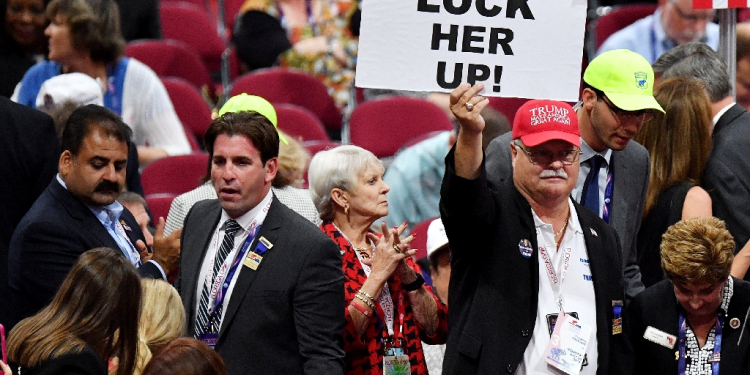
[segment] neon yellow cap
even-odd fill
[[[590,62],[584,74],[583,80],[591,86],[605,93],[612,103],[623,110],[634,111],[645,109],[653,109],[665,112],[653,96],[654,74],[653,69],[646,59],[639,54],[626,49],[619,49],[605,52],[598,56]]]
[[[266,117],[277,129],[280,141],[287,145],[288,142],[281,132],[278,132],[277,119],[277,114],[272,104],[262,97],[243,93],[232,97],[221,107],[218,113],[221,116],[226,113],[245,111],[254,111]]]

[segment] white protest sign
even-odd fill
[[[586,0],[363,0],[356,82],[358,87],[423,91],[449,92],[463,82],[482,82],[486,85],[482,95],[573,101],[578,99],[586,13]]]

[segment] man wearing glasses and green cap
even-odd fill
[[[574,189],[571,194],[576,201],[595,212],[618,232],[621,247],[625,287],[626,303],[644,289],[637,263],[636,238],[640,226],[650,174],[650,162],[648,153],[645,148],[635,142],[630,142],[640,129],[643,123],[653,117],[653,110],[664,111],[653,97],[654,76],[652,67],[640,54],[627,50],[613,50],[602,54],[590,62],[584,74],[581,101],[574,107],[579,123],[581,138],[580,172]],[[507,133],[493,141],[487,149],[486,161],[489,179],[497,184],[511,177],[511,134]]]

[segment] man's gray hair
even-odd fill
[[[661,76],[661,80],[677,76],[697,79],[703,83],[712,103],[717,102],[732,95],[732,86],[730,81],[726,64],[712,48],[702,42],[690,42],[676,47],[662,54],[653,64],[654,75]]]

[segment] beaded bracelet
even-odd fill
[[[367,317],[371,317],[371,312],[369,311],[364,307],[352,301],[350,304],[350,306],[352,306],[357,310]]]
[[[374,304],[378,302],[368,293],[362,290],[360,290],[356,293],[368,298]]]
[[[374,311],[375,311],[376,308],[375,308],[374,304],[369,301],[364,297],[358,294],[354,296],[363,302]]]

